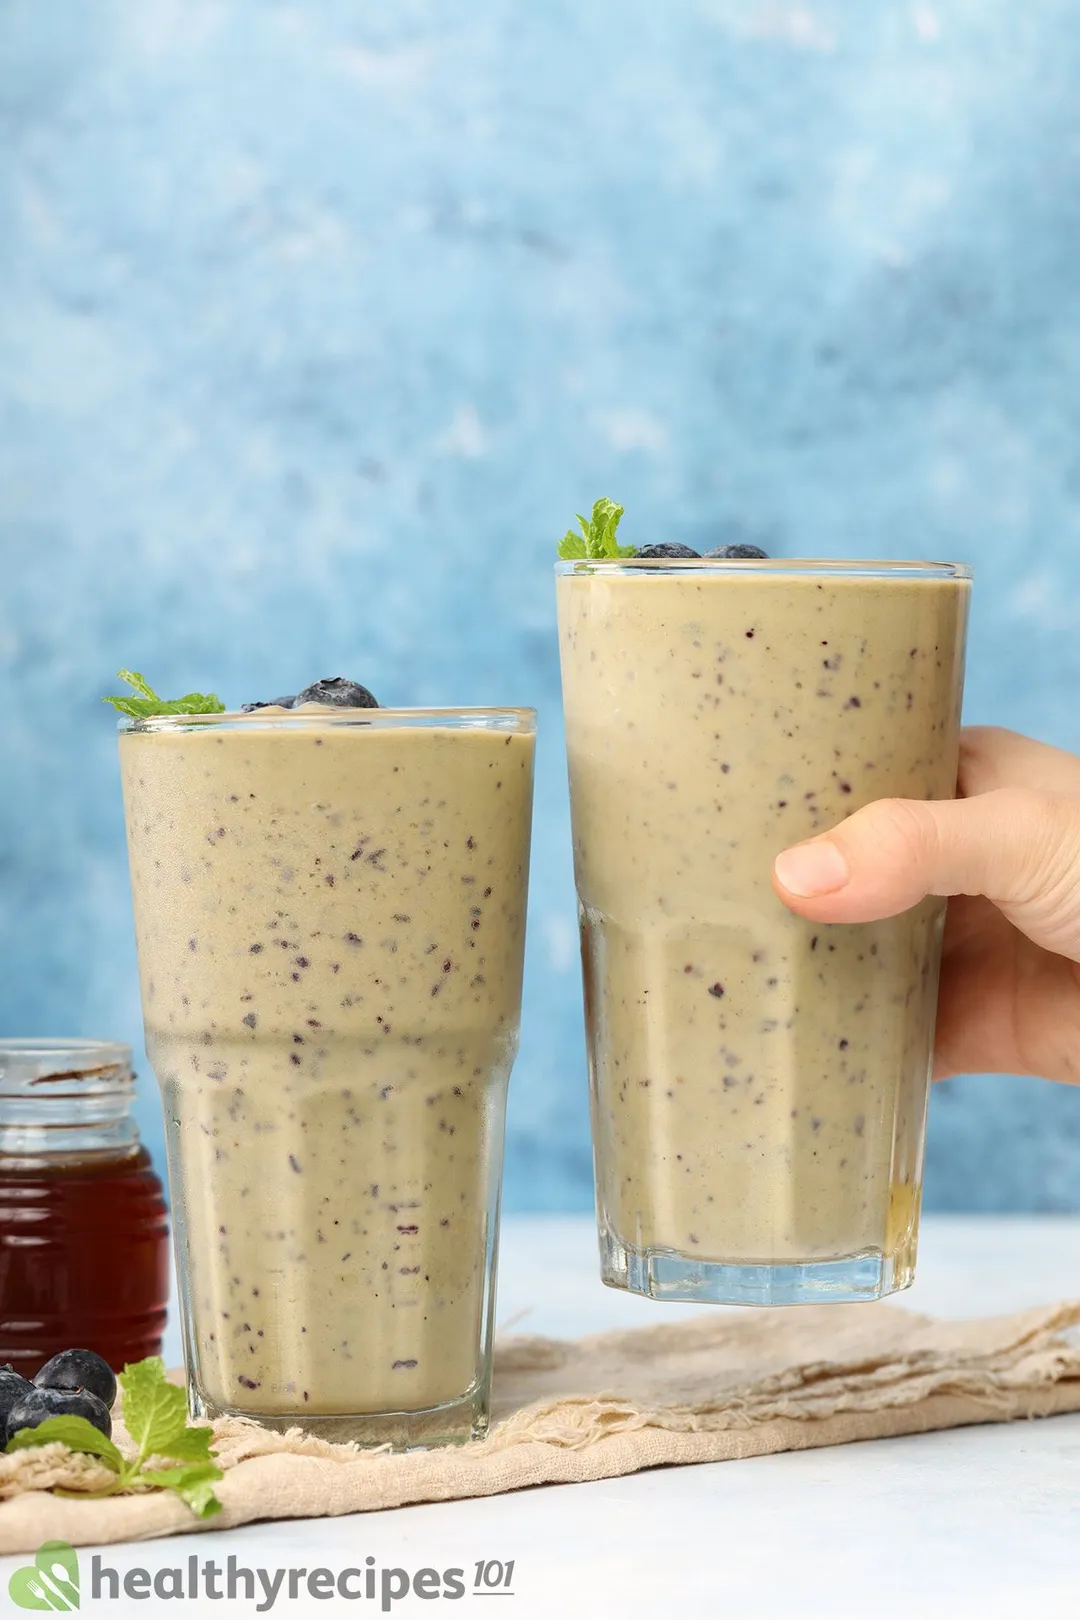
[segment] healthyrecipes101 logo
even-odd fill
[[[65,1541],[46,1541],[38,1550],[33,1564],[16,1570],[9,1580],[9,1593],[13,1602],[23,1610],[54,1611],[68,1611],[80,1608],[78,1557],[73,1547]]]
[[[193,1555],[177,1565],[159,1569],[132,1568],[123,1573],[105,1564],[96,1552],[90,1558],[88,1603],[118,1601],[122,1593],[129,1599],[228,1600],[246,1599],[260,1615],[274,1608],[279,1598],[287,1601],[302,1598],[362,1600],[388,1614],[409,1595],[426,1599],[460,1600],[465,1597],[513,1596],[514,1561],[479,1559],[470,1567],[406,1569],[379,1565],[374,1557],[366,1557],[362,1567],[350,1566],[337,1572],[325,1567],[251,1568],[241,1565],[234,1554],[222,1562]],[[20,1609],[42,1611],[67,1611],[80,1609],[80,1575],[78,1555],[69,1543],[53,1539],[40,1546],[32,1564],[15,1570],[7,1587],[13,1603]]]

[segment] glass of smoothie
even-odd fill
[[[529,709],[337,709],[318,706],[135,719],[121,724],[120,751],[147,1047],[163,1096],[190,1403],[196,1415],[237,1414],[334,1438],[405,1447],[479,1438],[487,1428],[505,1098],[518,1038],[530,838],[535,714]]]
[[[933,898],[886,922],[849,926],[812,924],[788,912],[771,888],[774,856],[879,797],[948,798],[955,794],[970,568],[956,564],[697,558],[693,555],[559,563],[557,593],[576,879],[579,902],[599,1235],[604,1282],[655,1298],[756,1304],[875,1299],[913,1281],[944,902]]]

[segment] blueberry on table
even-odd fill
[[[295,706],[297,700],[295,696],[290,695],[271,700],[266,700],[247,703],[241,705],[241,712],[249,713],[265,707],[277,707],[289,709]]]
[[[756,546],[748,544],[732,544],[718,547],[706,553],[706,557],[711,558],[744,559],[768,559],[768,553]]]
[[[30,1391],[35,1387],[7,1364],[0,1369],[0,1432],[5,1427],[9,1410]]]
[[[692,559],[700,557],[700,553],[693,549],[680,543],[662,543],[641,548],[636,555],[639,560],[671,558],[676,559]]]
[[[307,703],[328,705],[345,708],[379,708],[377,700],[367,688],[344,677],[322,678],[304,688],[295,699],[295,708]]]
[[[49,1418],[63,1416],[78,1416],[85,1419],[107,1437],[111,1437],[111,1417],[108,1409],[98,1397],[86,1391],[71,1391],[29,1386],[26,1394],[18,1398],[8,1411],[6,1421],[5,1444],[20,1430],[36,1428]]]
[[[116,1398],[117,1382],[111,1367],[97,1353],[84,1349],[72,1348],[56,1354],[40,1368],[33,1380],[34,1386],[65,1392],[87,1391],[109,1408]]]

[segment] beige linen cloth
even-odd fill
[[[0,1553],[25,1552],[53,1537],[84,1545],[235,1526],[252,1520],[337,1515],[510,1491],[528,1486],[596,1480],[658,1466],[719,1461],[973,1424],[1080,1411],[1080,1308],[1080,1301],[993,1319],[949,1321],[926,1318],[887,1304],[709,1313],[677,1323],[606,1333],[571,1342],[524,1336],[504,1339],[496,1351],[493,1431],[486,1440],[456,1448],[399,1454],[365,1452],[307,1437],[297,1430],[281,1436],[239,1419],[215,1423],[216,1449],[226,1477],[216,1489],[224,1510],[208,1522],[197,1520],[183,1503],[164,1492],[81,1501],[55,1497],[49,1487],[90,1490],[110,1479],[100,1464],[53,1445],[0,1458]],[[115,1435],[123,1448],[128,1440],[120,1422]]]

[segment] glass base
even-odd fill
[[[334,1443],[355,1442],[361,1446],[402,1451],[460,1444],[486,1437],[489,1425],[488,1402],[475,1390],[459,1400],[429,1408],[405,1412],[347,1414],[316,1414],[306,1410],[293,1413],[267,1413],[218,1405],[204,1396],[190,1380],[188,1386],[189,1405],[193,1416],[210,1420],[227,1416],[242,1417],[280,1433],[298,1427],[308,1434]]]
[[[614,1233],[600,1231],[601,1274],[604,1284],[656,1300],[758,1306],[772,1306],[876,1300],[910,1286],[914,1277],[914,1244],[893,1255],[875,1249],[833,1259],[780,1263],[736,1263],[697,1260],[667,1248],[636,1249],[622,1242]]]

